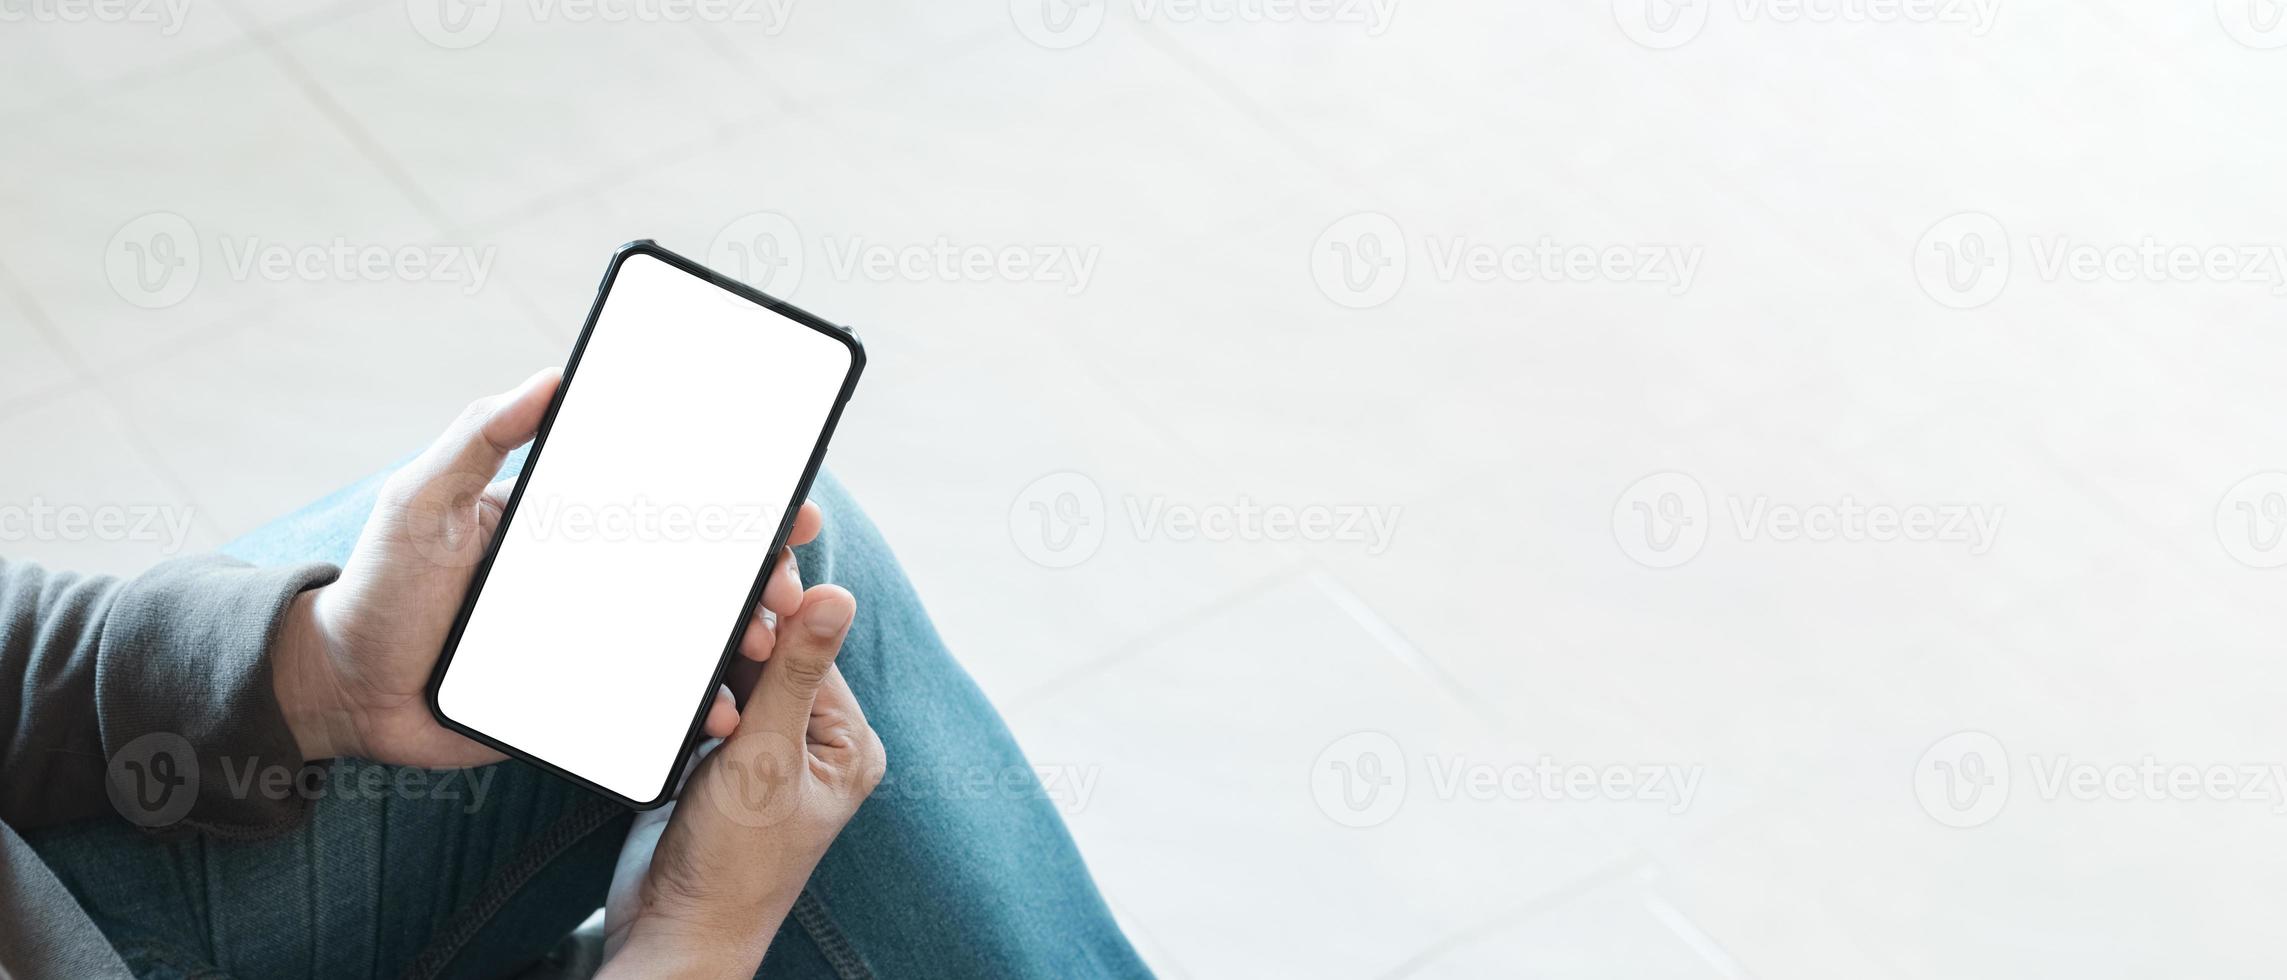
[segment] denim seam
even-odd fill
[[[167,941],[147,938],[138,938],[125,943],[115,943],[113,949],[122,961],[130,965],[140,962],[173,968],[187,980],[228,980],[230,974],[204,957],[195,956]]]
[[[809,937],[840,980],[873,980],[875,975],[812,890],[806,889],[799,895],[792,909],[792,916]]]
[[[577,810],[561,819],[514,863],[496,873],[466,910],[457,916],[451,928],[408,966],[405,976],[421,980],[438,976],[517,893],[521,892],[526,883],[566,851],[624,812],[604,800],[589,798],[585,809]]]

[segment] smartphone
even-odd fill
[[[624,244],[611,258],[585,325],[427,687],[430,708],[443,726],[636,808],[654,808],[670,798],[726,668],[738,647],[865,362],[863,348],[852,333],[646,241]]]

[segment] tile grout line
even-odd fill
[[[158,477],[159,481],[189,507],[193,524],[221,538],[220,528],[214,524],[206,509],[151,442],[133,415],[102,382],[98,375],[76,349],[64,345],[58,354],[79,377],[72,386],[39,398],[35,403],[49,403],[65,392],[93,392],[126,437],[129,450]],[[44,340],[54,333],[56,326],[46,312],[5,266],[0,266],[0,275]]]
[[[1173,968],[1174,974],[1173,980],[1190,980],[1190,971],[1177,962],[1173,954],[1152,930],[1145,928],[1132,909],[1117,901],[1107,894],[1105,898],[1106,904],[1113,909],[1116,919],[1123,923],[1125,929],[1143,936],[1147,941],[1146,945],[1160,953],[1160,958],[1166,961],[1160,966]]]
[[[108,387],[97,381],[93,388],[127,437],[130,447],[140,455],[164,484],[189,505],[193,522],[213,535],[218,545],[227,539],[220,525],[215,523],[210,511],[158,450],[143,429],[134,413],[121,403]]]
[[[0,127],[44,115],[73,114],[90,103],[242,54],[254,45],[254,39],[233,19],[233,25],[241,27],[238,34],[208,47],[200,48],[171,60],[135,69],[107,79],[87,84],[66,83],[64,91],[53,100],[34,106],[18,108],[0,112]]]
[[[281,41],[268,28],[250,27],[246,31],[272,63],[293,82],[308,104],[317,109],[354,148],[391,183],[396,185],[418,211],[428,218],[439,233],[449,235],[455,225],[438,202],[420,185],[395,157],[328,92]]]
[[[721,150],[743,140],[760,137],[786,126],[789,118],[834,131],[832,124],[789,94],[781,91],[772,93],[776,103],[768,114],[761,110],[712,129],[706,134],[655,151],[648,156],[600,173],[559,190],[528,200],[499,213],[489,214],[450,229],[454,233],[472,235],[494,233],[583,200],[593,200],[599,192],[686,156]],[[723,49],[709,33],[706,45],[735,70],[754,70],[754,66],[735,54],[736,48]],[[908,209],[915,203],[899,187],[890,189]],[[883,89],[906,80],[906,75],[882,83]],[[880,173],[866,168],[878,180]],[[852,163],[863,167],[862,161],[852,159]]]
[[[1453,698],[1481,722],[1493,727],[1495,731],[1507,731],[1503,715],[1475,694],[1445,667],[1424,653],[1358,595],[1322,566],[1313,563],[1303,578],[1333,602],[1388,653]]]
[[[367,9],[380,6],[387,0],[319,0],[307,9],[299,10],[273,25],[263,25],[245,7],[244,0],[224,0],[224,9],[249,37],[259,30],[266,31],[279,38],[305,32],[346,18]]]
[[[1602,868],[1582,874],[1548,893],[1520,902],[1509,908],[1430,942],[1425,948],[1379,976],[1379,980],[1405,980],[1443,955],[1506,927],[1527,923],[1541,915],[1600,888],[1643,873],[1650,866],[1646,858],[1624,857]]]
[[[1238,85],[1208,66],[1165,32],[1150,22],[1139,22],[1136,26],[1139,37],[1206,87],[1228,106],[1260,127],[1293,154],[1300,164],[1316,168],[1353,192],[1370,195],[1372,185],[1345,167],[1328,160],[1325,152],[1277,121],[1276,116],[1242,90]]]
[[[1110,652],[1058,674],[1028,690],[1007,698],[1004,714],[1018,713],[1040,703],[1100,671],[1141,653],[1155,643],[1202,619],[1218,615],[1296,579],[1304,569],[1291,566],[1280,569],[1218,597],[1161,621],[1129,639],[1114,644]]]
[[[6,420],[93,384],[93,375],[89,366],[74,348],[64,341],[56,326],[32,297],[27,285],[17,278],[5,263],[0,263],[0,293],[6,294],[22,312],[35,337],[50,350],[72,375],[59,385],[24,396],[0,402],[0,420]]]
[[[1715,939],[1679,908],[1648,886],[1639,899],[1644,908],[1665,928],[1704,962],[1717,971],[1726,980],[1753,980],[1753,975]]]

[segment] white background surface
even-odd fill
[[[1155,966],[1182,977],[2276,977],[2287,866],[2278,799],[2043,791],[2060,766],[2247,767],[2287,759],[2276,540],[2266,473],[2287,469],[2280,292],[2268,282],[2079,279],[2042,261],[2056,247],[2272,248],[2287,240],[2277,121],[2287,37],[2249,29],[2269,0],[2002,2],[1989,24],[1786,19],[1772,6],[1688,5],[1670,33],[1644,33],[1648,5],[1400,1],[1388,25],[1207,22],[1120,2],[1075,46],[1035,44],[1005,0],[796,5],[787,24],[586,23],[514,3],[473,47],[430,44],[398,3],[194,2],[179,32],[105,24],[10,24],[0,50],[0,496],[189,514],[188,548],[211,547],[426,442],[466,403],[563,356],[610,246],[643,235],[695,256],[761,228],[796,229],[794,300],[863,330],[873,362],[829,460],[892,539],[950,643],[1007,712],[1036,761],[1095,781],[1069,818],[1106,891]],[[227,253],[259,243],[493,248],[486,283],[232,275]],[[1691,285],[1443,274],[1452,246],[1532,247],[1699,248]],[[1452,760],[1509,773],[1547,758],[1557,765],[1703,768],[1691,805],[1438,790]],[[1734,518],[1845,505],[1998,510],[1990,541],[1807,540]],[[116,232],[150,211],[181,215],[202,246],[196,288],[161,310],[132,305],[105,274]],[[1232,513],[1250,505],[1396,510],[1388,540],[1206,540],[1133,515]],[[1096,251],[1089,282],[874,274],[839,257],[956,248]],[[160,556],[159,542],[51,537],[7,549],[89,569],[132,570]],[[1394,227],[1407,262],[1353,294],[1314,277]],[[1328,791],[1393,745],[1407,777],[1358,812]],[[1989,264],[1945,264],[1982,234]]]
[[[849,370],[851,353],[841,342],[645,254],[623,261],[440,689],[438,706],[448,718],[640,803],[659,796],[710,687],[731,631],[746,615],[746,601]]]

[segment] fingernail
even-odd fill
[[[848,604],[836,603],[832,609],[821,608],[810,612],[806,618],[809,630],[815,636],[821,638],[831,637],[842,631],[849,623],[854,607]]]

